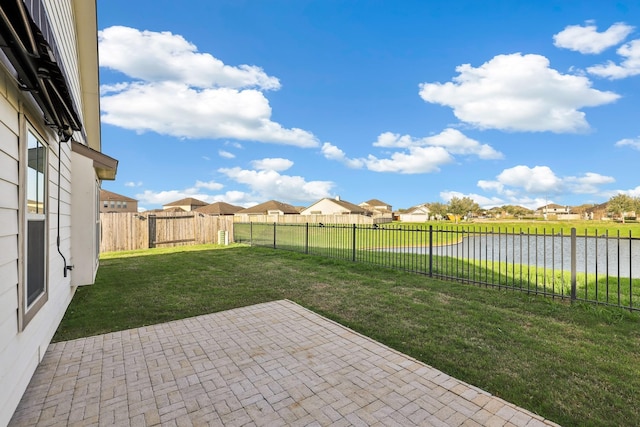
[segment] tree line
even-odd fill
[[[432,216],[439,219],[443,219],[451,215],[455,217],[456,221],[462,218],[469,217],[474,217],[486,215],[493,216],[498,216],[505,214],[517,218],[532,216],[535,211],[518,205],[505,205],[488,209],[481,208],[478,203],[469,197],[454,197],[447,203],[434,202],[425,204],[429,209]],[[617,194],[609,199],[606,203],[606,211],[624,222],[626,214],[636,216],[636,212],[640,212],[640,197],[634,197],[624,194]],[[571,210],[575,213],[583,214],[588,209],[596,205],[582,205]]]

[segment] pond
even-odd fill
[[[489,234],[466,235],[458,244],[434,246],[433,253],[435,255],[492,262],[503,262],[541,267],[562,271],[571,271],[571,237],[558,235],[500,234]],[[611,276],[640,278],[640,239],[598,236],[577,236],[575,260],[577,273],[589,273],[601,276]],[[412,253],[429,255],[429,246],[424,247],[405,247],[382,249],[386,251]]]

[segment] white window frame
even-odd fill
[[[36,130],[34,126],[25,119],[25,124],[21,127],[22,131],[20,136],[21,175],[21,198],[22,202],[20,207],[22,220],[22,278],[20,286],[20,331],[24,329],[35,316],[48,300],[49,294],[49,261],[49,193],[50,171],[49,167],[51,154],[49,145],[41,133]],[[44,227],[42,234],[43,256],[42,254],[43,269],[42,273],[43,277],[42,291],[31,301],[29,301],[29,224],[35,222],[43,222]],[[29,185],[32,179],[29,163],[29,148],[34,139],[43,148],[44,158],[42,162],[42,172],[44,176],[39,184],[42,185],[42,191],[35,199],[36,212],[33,212],[33,206],[29,207],[33,194],[30,194]]]

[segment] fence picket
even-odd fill
[[[158,212],[153,215],[144,213],[101,213],[101,237],[100,248],[101,252],[126,251],[159,246],[161,247],[194,244],[217,243],[218,230],[227,231],[231,242],[233,238],[233,217],[206,215],[192,212],[178,213],[169,213]]]

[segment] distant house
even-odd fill
[[[135,199],[102,189],[100,191],[100,212],[103,213],[138,212],[138,201]]]
[[[216,202],[211,204],[197,208],[195,212],[211,215],[218,216],[223,216],[232,215],[245,208],[238,206],[233,205],[223,202]]]
[[[263,215],[273,215],[277,216],[282,215],[299,215],[299,210],[295,207],[285,203],[274,200],[271,200],[252,207],[239,210],[233,215],[241,221],[250,221],[252,217]]]
[[[103,180],[115,180],[119,161],[102,153],[100,125],[96,0],[2,0],[0,6],[0,351],[0,427],[8,424],[37,367],[42,359],[78,286],[93,284],[98,269],[101,227],[99,211],[100,187]]]
[[[571,211],[571,206],[564,206],[556,204],[549,204],[540,207],[535,210],[534,215],[538,216],[549,215],[568,215]]]
[[[171,210],[176,211],[179,209],[188,212],[196,210],[198,208],[203,207],[209,205],[205,202],[194,198],[185,198],[180,200],[163,205],[163,210]]]
[[[427,222],[430,218],[430,210],[427,204],[423,204],[412,207],[405,212],[399,215],[399,220],[402,222]]]
[[[370,215],[369,211],[355,204],[342,200],[338,197],[334,198],[324,198],[316,202],[310,206],[304,209],[299,213],[302,215],[348,215],[352,214],[359,215]]]
[[[392,205],[390,205],[377,199],[373,199],[359,204],[359,206],[374,213],[387,214],[391,214],[393,210],[392,209]]]

